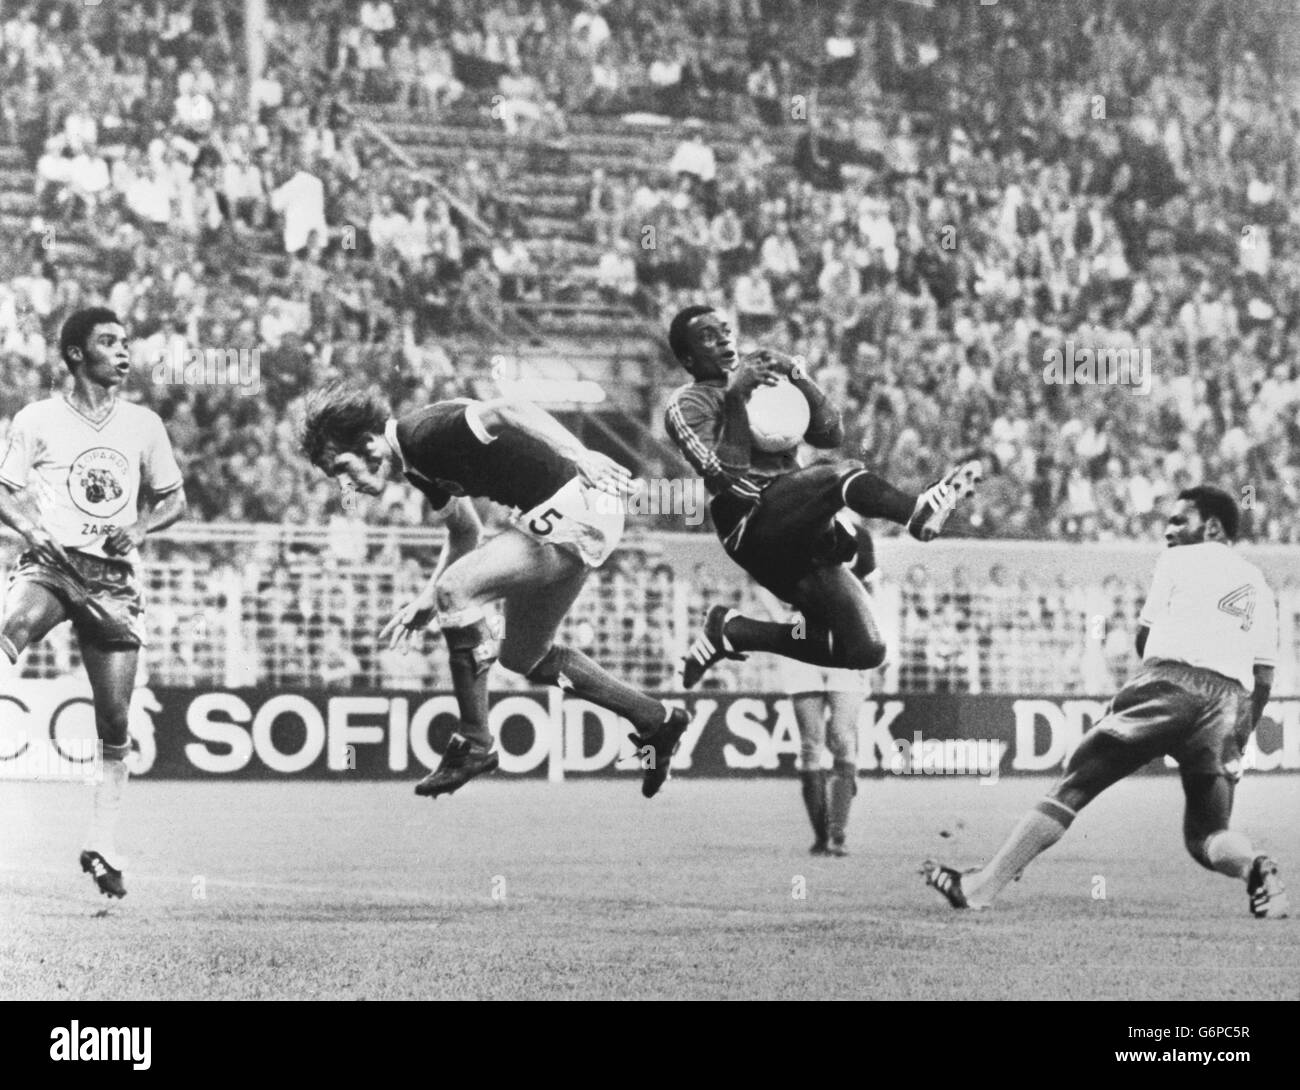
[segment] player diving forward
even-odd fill
[[[683,686],[691,689],[715,663],[753,650],[773,653],[821,667],[871,670],[883,663],[886,651],[865,588],[846,566],[856,555],[856,539],[836,517],[846,507],[864,518],[882,517],[906,526],[912,535],[925,542],[938,534],[960,499],[971,494],[982,473],[979,461],[961,462],[920,495],[905,493],[854,461],[800,467],[793,450],[776,453],[762,452],[753,446],[746,407],[756,387],[787,378],[806,396],[812,415],[803,440],[815,448],[834,449],[844,441],[840,414],[792,358],[764,350],[739,361],[727,322],[709,306],[694,305],[681,310],[670,323],[669,342],[673,354],[695,380],[672,393],[666,412],[667,432],[713,494],[709,508],[725,551],[762,586],[803,614],[803,626],[753,619],[720,605],[709,609],[703,631],[687,651],[682,670]]]
[[[141,587],[137,579],[139,548],[148,532],[165,528],[181,517],[186,507],[182,478],[161,419],[152,410],[118,399],[118,391],[131,370],[124,327],[112,311],[98,306],[73,313],[62,325],[59,352],[73,376],[73,390],[24,407],[13,417],[7,450],[0,464],[0,519],[27,542],[7,592],[0,631],[0,651],[14,666],[25,648],[71,618],[93,695],[96,728],[101,744],[103,778],[95,787],[92,821],[79,862],[105,896],[121,898],[126,894],[115,836],[128,770],[128,714],[144,631]]]
[[[447,511],[449,537],[427,587],[383,628],[380,640],[410,641],[436,616],[445,639],[461,722],[439,765],[416,786],[416,794],[432,797],[455,791],[470,779],[498,768],[499,760],[488,725],[488,672],[494,661],[536,683],[553,685],[627,718],[638,732],[632,738],[643,758],[642,794],[652,798],[669,776],[670,759],[690,718],[616,679],[582,652],[555,644],[555,634],[591,573],[617,547],[625,524],[622,497],[631,482],[626,468],[586,448],[551,415],[526,401],[449,399],[393,420],[379,396],[335,383],[316,392],[308,401],[302,448],[312,463],[350,490],[374,497],[398,474],[424,494],[435,511]],[[511,527],[480,545],[481,525],[469,497],[483,497],[515,509]],[[484,606],[502,599],[506,621],[499,652],[489,628]]]
[[[1255,852],[1245,834],[1229,829],[1235,787],[1241,777],[1242,751],[1265,709],[1272,684],[1278,644],[1274,598],[1260,571],[1229,547],[1236,539],[1240,512],[1231,496],[1218,488],[1200,486],[1182,491],[1164,533],[1169,547],[1157,562],[1135,640],[1143,668],[1113,699],[1107,715],[1084,737],[1068,761],[1064,778],[1023,818],[985,868],[964,873],[932,861],[923,863],[924,879],[956,908],[983,909],[1035,858],[1059,840],[1081,809],[1108,787],[1167,753],[1178,761],[1185,798],[1184,841],[1188,852],[1202,867],[1246,881],[1250,911],[1258,918],[1285,917],[1289,904],[1274,860]]]

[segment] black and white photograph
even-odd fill
[[[1300,3],[1295,0],[0,0],[0,998],[50,1012],[24,1047],[38,1066],[96,1062],[165,1075],[162,1050],[197,1047],[203,1035],[173,1002],[224,1001],[236,1026],[254,1001],[677,1001],[1065,1002],[1111,1014],[1079,1060],[1106,1069],[1225,1065],[1256,1077],[1286,1042],[1252,1022],[1261,1001],[1299,1001],[1300,732]]]

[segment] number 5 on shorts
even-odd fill
[[[544,536],[552,532],[554,528],[554,520],[562,517],[561,513],[556,509],[552,507],[530,521],[529,526],[530,531],[539,536]]]

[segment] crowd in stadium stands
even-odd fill
[[[1085,540],[1150,534],[1171,491],[1202,478],[1241,488],[1251,537],[1300,542],[1300,254],[1297,250],[1297,107],[1278,19],[1211,0],[1093,3],[1077,10],[1030,2],[846,5],[744,0],[491,0],[270,3],[266,71],[251,90],[260,110],[247,116],[241,5],[172,0],[93,5],[66,0],[6,4],[0,24],[0,136],[28,153],[41,206],[22,238],[0,240],[20,260],[0,286],[0,423],[59,380],[52,344],[60,317],[91,298],[104,298],[129,320],[142,366],[136,391],[162,411],[184,463],[197,517],[320,523],[339,516],[337,502],[295,457],[289,416],[305,387],[334,372],[381,382],[398,405],[489,388],[475,360],[449,355],[440,332],[499,325],[503,292],[539,251],[501,202],[504,164],[474,159],[433,186],[402,170],[351,121],[347,103],[393,103],[426,120],[469,105],[518,142],[549,141],[580,114],[654,113],[726,120],[748,135],[737,157],[722,161],[699,128],[688,126],[669,163],[592,175],[586,220],[605,253],[598,272],[605,291],[663,325],[680,304],[706,299],[734,314],[744,343],[770,343],[802,355],[847,415],[851,445],[894,480],[920,486],[956,453],[983,448],[997,465],[973,512],[977,534]],[[257,346],[261,381],[256,392],[150,384],[148,362],[182,357],[187,345]],[[1047,352],[1135,348],[1149,365],[1127,385],[1085,387],[1045,382]],[[387,521],[419,522],[420,506],[396,493],[380,506]],[[93,256],[78,264],[50,259],[61,237],[84,238]],[[465,211],[487,224],[493,238],[472,240]]]

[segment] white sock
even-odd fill
[[[96,851],[115,869],[122,869],[124,861],[117,851],[115,840],[115,834],[125,786],[129,775],[125,762],[120,758],[105,757],[103,761],[103,780],[95,785],[91,823],[84,846],[85,850]]]
[[[989,864],[977,873],[962,876],[962,891],[972,907],[987,907],[1001,890],[1011,881],[1036,857],[1060,839],[1075,816],[1074,811],[1053,799],[1045,798],[1025,814]]]
[[[1214,870],[1225,875],[1244,880],[1248,878],[1255,855],[1249,839],[1239,831],[1223,830],[1207,836],[1204,846],[1205,854]]]

